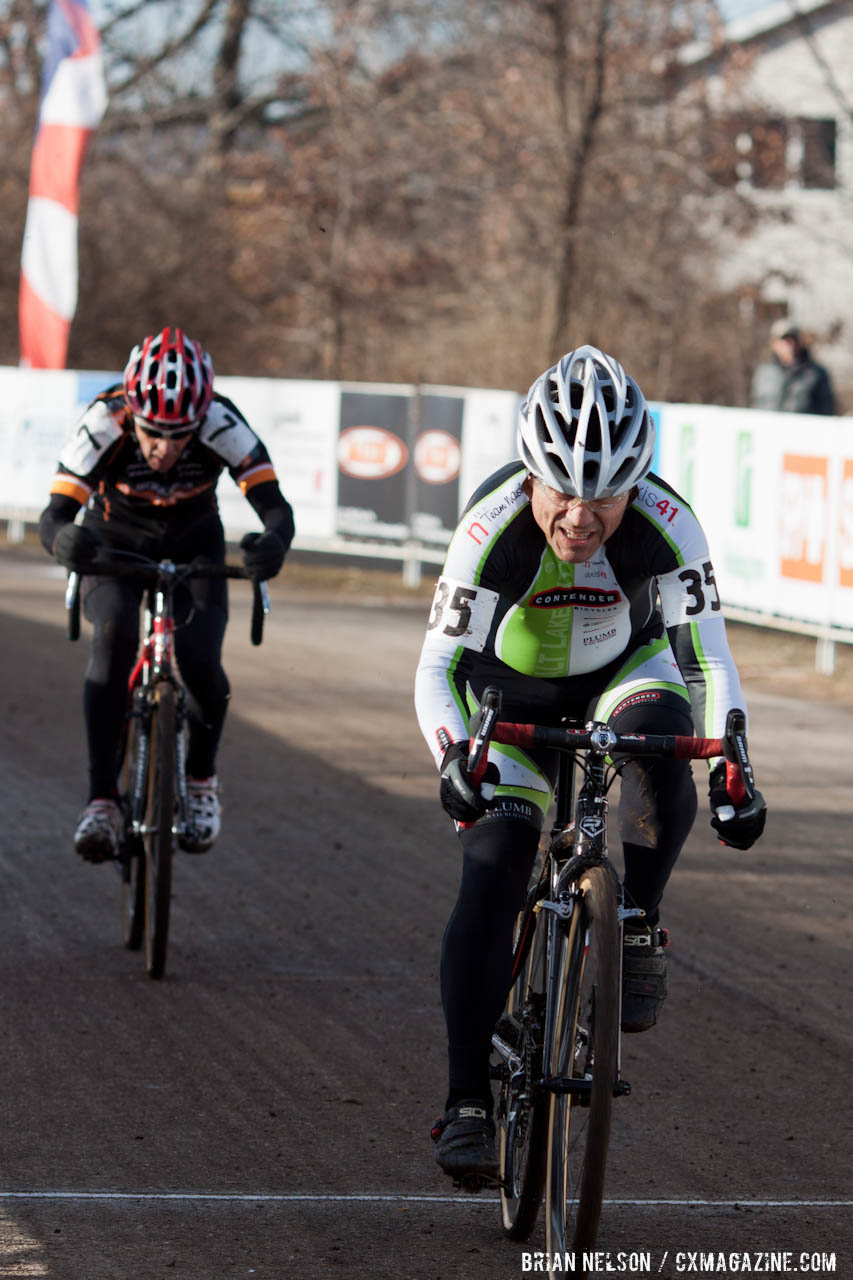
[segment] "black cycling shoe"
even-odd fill
[[[431,1134],[436,1144],[435,1157],[441,1169],[463,1187],[470,1190],[478,1190],[489,1182],[494,1182],[498,1176],[498,1162],[495,1145],[495,1126],[488,1108],[481,1099],[465,1099],[448,1109],[444,1117],[438,1119],[432,1129]]]
[[[623,963],[621,1028],[624,1033],[638,1033],[649,1029],[656,1024],[659,1011],[667,995],[667,960],[664,952],[669,943],[668,931],[657,926],[653,929],[627,921],[625,927],[623,942]]]

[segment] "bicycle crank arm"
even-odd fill
[[[494,1049],[501,1057],[513,1076],[523,1069],[523,1064],[518,1052],[498,1035],[496,1033],[492,1035],[492,1045]]]
[[[592,1080],[567,1077],[545,1077],[537,1084],[540,1089],[554,1093],[567,1094],[581,1098],[589,1099],[592,1089]],[[613,1097],[625,1096],[631,1093],[631,1084],[626,1080],[619,1078],[613,1084]]]

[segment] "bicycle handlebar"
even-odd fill
[[[264,618],[271,610],[267,582],[251,579],[243,566],[198,560],[188,564],[176,564],[168,560],[158,562],[142,557],[134,560],[105,556],[96,558],[87,570],[87,576],[97,575],[119,578],[134,578],[146,585],[155,586],[159,583],[177,583],[191,578],[210,579],[244,579],[252,582],[253,600],[250,634],[252,644],[258,646],[262,643]],[[83,575],[75,571],[70,571],[64,600],[68,616],[67,634],[70,641],[77,641],[80,631],[80,583]]]
[[[491,685],[484,692],[478,716],[472,723],[473,732],[469,745],[468,770],[476,784],[482,780],[487,764],[487,749],[490,740],[527,749],[548,748],[566,751],[590,751],[600,756],[617,754],[634,757],[657,755],[681,759],[710,759],[721,755],[726,760],[726,790],[736,806],[755,795],[753,773],[748,757],[745,731],[746,719],[744,712],[738,709],[729,710],[725,733],[721,739],[685,735],[617,734],[604,724],[591,722],[582,729],[500,721],[501,692]]]
[[[634,756],[657,755],[685,759],[705,759],[725,755],[725,741],[719,738],[713,739],[682,735],[650,735],[634,733],[618,734],[603,725],[578,729],[563,727],[552,727],[498,721],[492,739],[504,744],[525,748],[548,747],[570,751],[590,750],[600,754],[621,754]]]

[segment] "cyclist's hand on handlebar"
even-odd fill
[[[501,781],[497,767],[490,762],[480,783],[473,782],[467,767],[469,744],[467,740],[450,744],[445,754],[440,770],[440,801],[446,812],[458,822],[469,823],[475,822],[490,808],[494,807],[493,788]]]
[[[763,832],[766,818],[766,804],[760,792],[756,789],[751,799],[744,797],[737,800],[732,796],[730,788],[737,790],[735,785],[738,779],[733,776],[731,766],[722,761],[712,771],[710,776],[709,795],[711,810],[711,824],[718,834],[718,839],[725,845],[742,850],[749,849]]]
[[[266,581],[276,576],[281,569],[285,556],[285,545],[281,538],[273,531],[247,533],[240,542],[240,546],[243,551],[243,564],[248,577],[254,581]]]
[[[53,553],[58,562],[69,571],[82,572],[89,568],[96,557],[100,548],[100,542],[88,528],[71,523],[64,525],[59,531],[53,543]]]

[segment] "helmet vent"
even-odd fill
[[[547,444],[551,438],[541,405],[537,404],[534,412],[536,433],[540,441]]]
[[[588,422],[585,444],[585,449],[596,453],[600,453],[602,446],[602,438],[601,421],[599,412],[594,409],[590,414]]]

